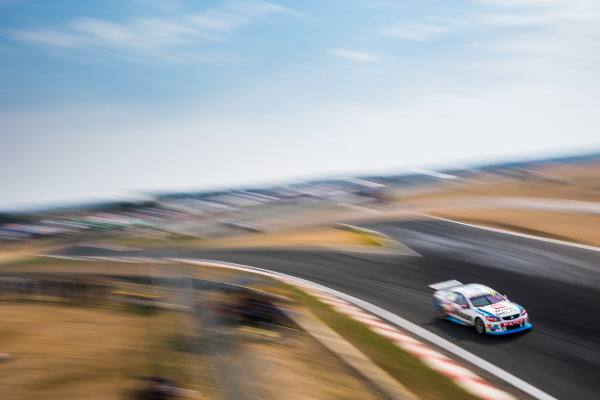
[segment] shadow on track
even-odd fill
[[[442,331],[456,340],[460,342],[470,342],[488,345],[499,345],[516,341],[522,338],[529,333],[531,329],[524,331],[503,335],[478,335],[473,327],[458,324],[447,320],[443,320],[439,318],[434,318],[429,322],[423,325],[425,328]]]

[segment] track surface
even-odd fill
[[[344,254],[322,251],[260,250],[230,251],[191,251],[147,250],[144,254],[148,256],[194,257],[234,262],[261,267],[305,278],[355,296],[399,315],[455,343],[560,399],[597,399],[600,393],[600,322],[598,318],[600,305],[600,252],[575,248],[473,228],[444,221],[427,219],[420,221],[401,221],[371,224],[364,227],[387,233],[419,253],[423,257]],[[510,299],[526,307],[535,327],[529,332],[499,337],[478,337],[472,329],[437,319],[434,314],[428,284],[449,279],[457,279],[465,283],[475,282],[486,284],[508,295]],[[85,255],[110,255],[97,249],[75,248],[69,253]],[[482,375],[501,387],[505,385],[479,371]],[[523,394],[516,392],[517,397],[526,398]]]

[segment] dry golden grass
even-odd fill
[[[292,342],[283,345],[261,342],[247,342],[243,344],[243,349],[247,354],[247,360],[249,367],[261,372],[256,375],[255,386],[260,398],[267,400],[309,400],[318,399],[325,400],[348,399],[374,400],[382,398],[372,387],[359,377],[326,349],[305,333],[301,333],[294,338]]]
[[[3,263],[13,262],[29,258],[31,254],[51,252],[59,249],[65,246],[64,242],[60,244],[58,240],[42,240],[40,241],[30,241],[11,243],[0,243],[0,264]]]
[[[149,276],[152,269],[158,270],[165,265],[160,264],[132,263],[104,261],[90,261],[68,260],[43,257],[35,258],[30,256],[29,259],[15,263],[2,265],[2,274],[58,274],[63,276],[78,275],[114,275]]]
[[[351,246],[370,246],[374,245],[362,235],[353,232],[327,227],[311,227],[273,233],[261,233],[238,236],[220,239],[211,239],[199,241],[195,243],[189,242],[181,245],[188,247],[195,244],[199,247],[222,248],[249,247],[305,247],[309,246],[326,247]]]
[[[0,325],[0,341],[1,351],[10,354],[12,358],[0,364],[0,391],[4,400],[40,399],[121,399],[126,386],[126,381],[134,371],[143,372],[150,356],[147,345],[147,338],[149,317],[130,313],[95,308],[41,304],[3,303]]]
[[[268,247],[332,247],[355,246],[374,246],[373,242],[366,239],[364,235],[321,225],[316,226],[279,230],[275,232],[244,234],[224,238],[206,239],[190,238],[183,240],[171,241],[137,238],[121,238],[110,241],[123,245],[133,246],[141,248],[161,247],[180,248],[245,248]],[[339,220],[343,220],[343,216],[340,216]]]
[[[600,246],[600,215],[591,215],[525,210],[480,209],[482,210],[448,210],[432,212],[429,214],[445,218],[485,226],[550,238],[596,246]]]
[[[571,183],[550,180],[532,176],[525,179],[517,179],[482,173],[475,179],[484,183],[462,185],[458,184],[439,191],[398,198],[400,201],[412,206],[416,206],[436,200],[455,199],[455,198],[489,196],[532,197],[575,200],[584,201],[600,201],[600,164],[582,164],[557,167],[549,167],[536,170],[540,174],[567,181]]]
[[[189,398],[200,398],[198,393],[202,393],[204,400],[213,398],[215,390],[207,378],[206,361],[202,355],[186,352],[186,337],[181,334],[181,314],[166,312],[146,314],[118,309],[106,309],[59,304],[29,303],[3,303],[0,325],[0,350],[11,355],[10,359],[0,364],[0,396],[3,400],[72,399],[127,399],[133,389],[139,387],[138,376],[159,375],[171,379],[186,389],[191,390]]]

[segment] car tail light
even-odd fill
[[[500,320],[500,318],[490,316],[486,316],[486,319],[491,322],[496,322]]]
[[[523,308],[521,312],[521,315],[523,315],[527,314],[527,312],[525,308]]]

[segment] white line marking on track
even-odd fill
[[[77,260],[81,261],[83,260],[87,260],[87,258],[83,257],[72,256],[62,255],[55,255],[37,254],[31,254],[31,256],[40,257],[53,258],[69,260]],[[93,261],[95,260],[90,260]]]
[[[422,215],[435,219],[467,226],[484,230],[516,236],[557,244],[579,248],[594,251],[600,251],[600,247],[598,247],[576,243],[553,239],[537,236],[531,235],[499,229],[477,225],[470,224],[453,220],[443,218],[434,216],[427,214],[422,213]]]

